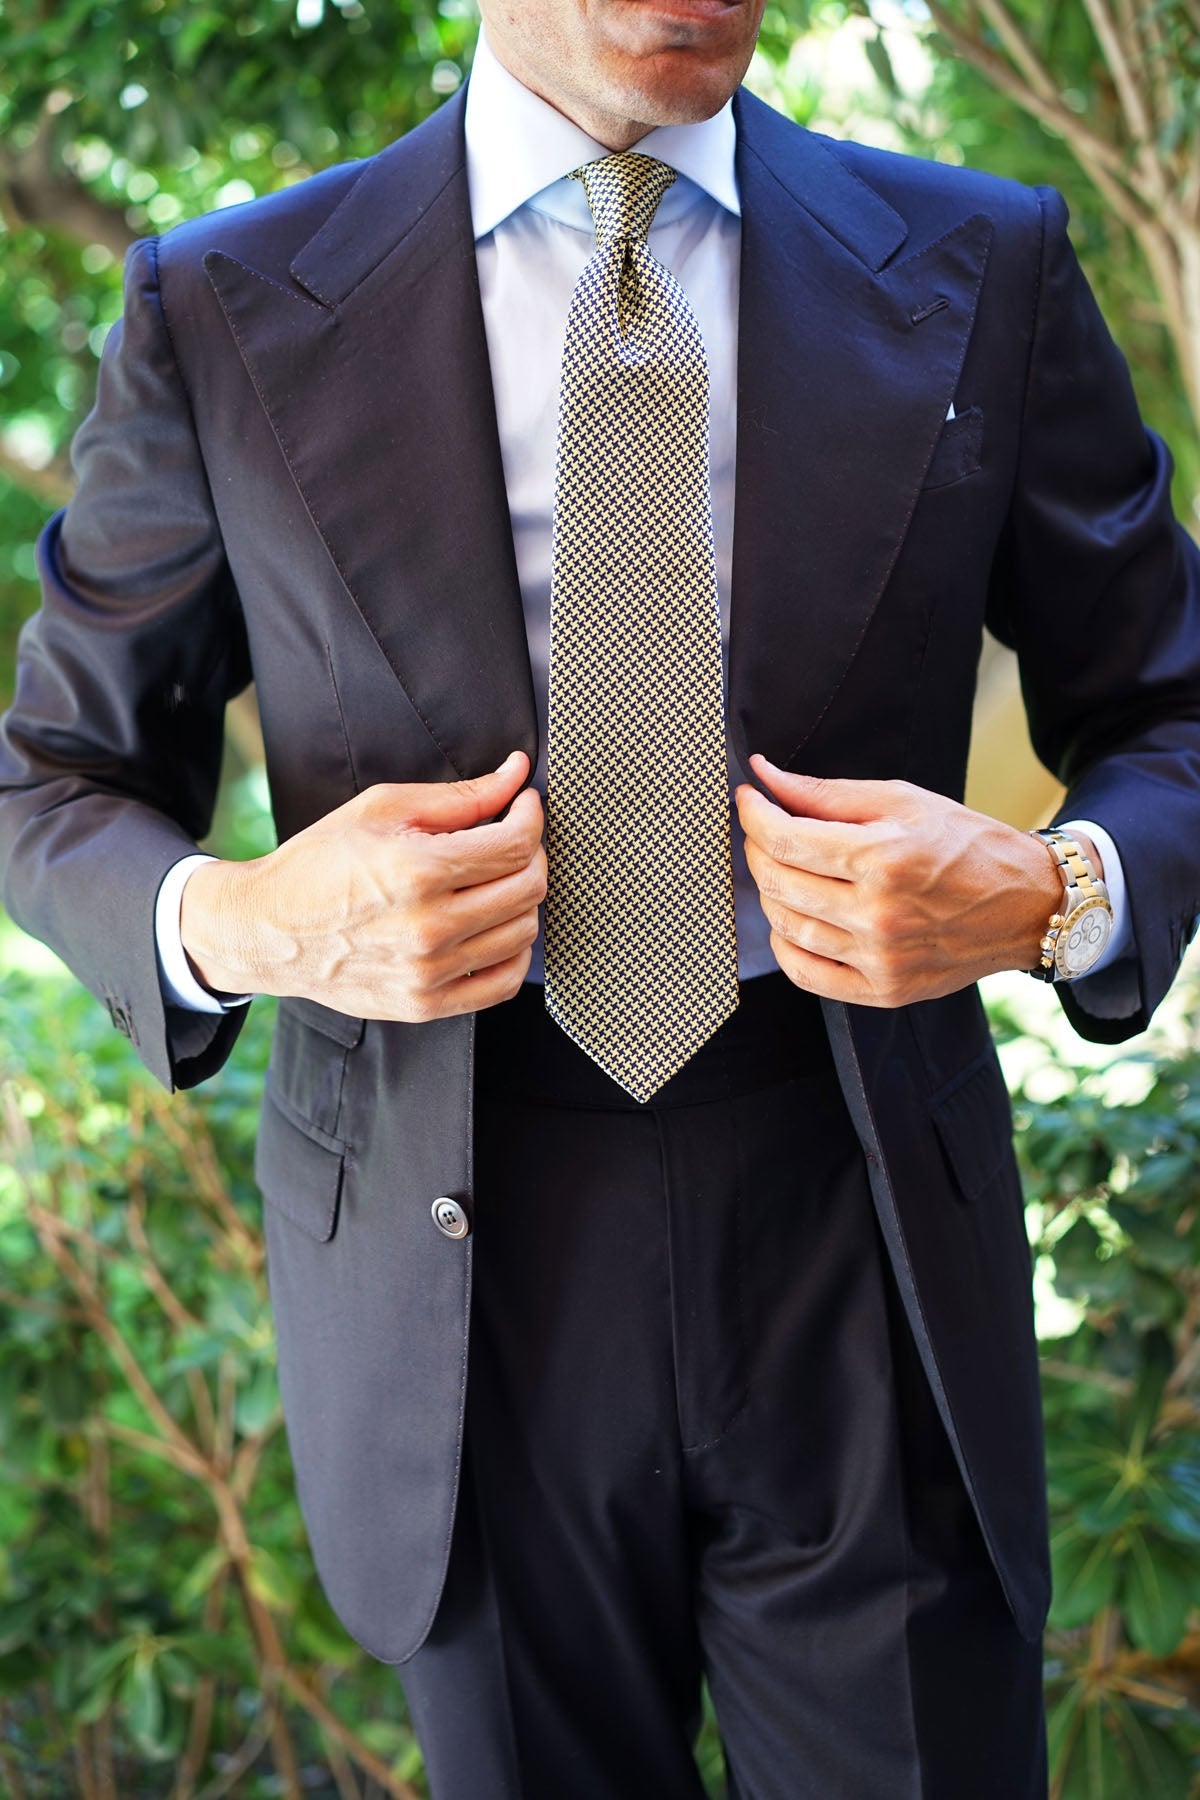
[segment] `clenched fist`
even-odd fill
[[[1026,833],[904,781],[823,780],[782,771],[759,755],[750,761],[775,800],[746,784],[736,791],[749,868],[757,884],[776,960],[795,985],[828,998],[890,1008],[947,994],[1001,969],[1034,967],[1049,917],[1062,901],[1063,885],[1044,846]],[[1082,843],[1099,871],[1094,845]]]
[[[368,789],[262,858],[246,862],[214,862],[196,868],[184,887],[181,915],[182,943],[200,980],[220,991],[305,997],[350,1015],[417,1022],[486,1008],[515,995],[528,969],[547,881],[540,798],[534,789],[519,790],[530,769],[527,755],[515,751],[497,771],[476,779],[447,783],[382,784]]]

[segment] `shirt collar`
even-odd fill
[[[564,180],[571,170],[610,151],[516,79],[498,60],[481,26],[468,83],[465,112],[466,156],[473,230],[477,241],[526,203],[577,228],[591,230],[590,215],[581,183]],[[735,128],[731,100],[712,118],[698,123],[655,127],[633,147],[663,160],[685,177],[667,190],[655,219],[664,223],[693,205],[699,188],[735,216],[741,214],[734,167]]]

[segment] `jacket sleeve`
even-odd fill
[[[219,777],[225,703],[250,680],[245,632],[159,293],[156,241],[140,240],[126,258],[124,319],[110,331],[101,362],[96,402],[72,446],[79,486],[67,509],[50,521],[38,545],[43,604],[19,637],[15,702],[0,723],[0,897],[16,923],[51,947],[107,1008],[152,1073],[167,1087],[195,1085],[222,1064],[238,1034],[246,1009],[216,1018],[165,1005],[159,984],[154,931],[155,898],[164,873],[209,829]]]
[[[1016,482],[991,587],[988,624],[1017,653],[1032,739],[1040,758],[1069,788],[1057,819],[1088,818],[1109,831],[1123,862],[1133,930],[1133,953],[1097,975],[1056,989],[1073,1026],[1087,1039],[1117,1043],[1144,1029],[1175,975],[1200,910],[1200,552],[1171,512],[1171,457],[1161,440],[1141,423],[1127,365],[1108,332],[1067,237],[1067,208],[1058,193],[1041,189],[1042,253]]]

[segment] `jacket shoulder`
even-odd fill
[[[376,159],[370,158],[336,165],[275,192],[178,224],[157,240],[159,266],[180,281],[203,275],[203,258],[215,249],[234,259],[249,262],[266,273],[286,282],[288,266],[305,243],[316,233]]]
[[[940,221],[943,231],[971,213],[984,213],[1000,227],[1041,233],[1041,209],[1038,190],[1013,179],[912,154],[899,153],[849,140],[842,140],[811,134],[854,175],[890,204],[908,223],[915,234],[923,224],[935,232]]]

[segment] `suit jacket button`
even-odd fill
[[[465,1237],[470,1229],[469,1221],[463,1208],[458,1202],[448,1197],[440,1197],[433,1202],[432,1213],[435,1223],[440,1231],[449,1238],[458,1239]]]

